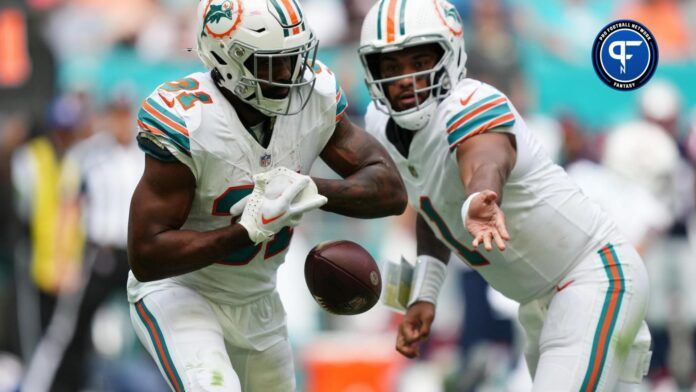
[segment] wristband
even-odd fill
[[[435,305],[440,291],[446,276],[447,270],[447,265],[443,262],[431,256],[425,255],[419,255],[415,269],[411,289],[410,299],[408,303],[409,307],[416,302],[421,301],[429,302]]]
[[[468,212],[470,205],[472,201],[476,196],[480,194],[480,192],[475,192],[469,196],[463,204],[461,210],[461,215],[464,226],[466,229],[466,221],[468,216]]]

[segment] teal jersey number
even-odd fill
[[[201,86],[198,81],[192,78],[186,78],[171,82],[166,83],[160,86],[160,89],[169,92],[174,92],[183,91],[175,98],[182,106],[186,111],[193,107],[196,102],[200,102],[204,104],[211,104],[213,101],[209,94],[202,91],[195,91],[191,93],[186,91],[192,91],[197,89]],[[173,104],[169,107],[173,106]]]
[[[430,199],[426,196],[422,196],[420,199],[420,207],[422,212],[432,221],[433,221],[444,239],[448,243],[473,267],[482,267],[491,263],[477,251],[469,249],[455,238],[446,224],[434,207]]]
[[[268,242],[257,245],[252,245],[239,249],[223,258],[218,264],[234,266],[242,266],[250,263],[265,246],[264,259],[268,259],[282,252],[288,248],[294,231],[290,227],[286,227],[281,230]],[[232,206],[250,194],[253,189],[253,185],[244,185],[242,186],[228,188],[225,192],[214,201],[212,211],[212,215],[217,216],[231,216],[229,211]]]

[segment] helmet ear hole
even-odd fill
[[[444,57],[446,52],[445,48],[443,48],[442,44],[438,44],[435,43],[427,45],[430,47],[436,52],[437,57],[437,61],[439,62],[443,59],[443,55]]]
[[[374,53],[372,54],[368,54],[365,58],[371,75],[374,80],[381,79],[381,74],[379,70],[379,59],[380,53]]]
[[[220,66],[221,65],[227,65],[227,64],[215,51],[211,51],[212,56],[213,56]]]

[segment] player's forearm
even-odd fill
[[[517,160],[516,141],[513,135],[498,133],[484,133],[467,140],[457,147],[457,158],[461,180],[465,188],[467,198],[473,193],[489,190],[497,194],[497,202],[499,206],[502,201],[502,190]]]
[[[502,203],[502,191],[508,176],[507,169],[502,165],[494,163],[483,163],[473,167],[470,176],[465,176],[463,179],[467,197],[474,193],[486,190],[490,190],[494,192],[498,195],[498,204]]]
[[[237,250],[253,244],[249,238],[247,231],[239,223],[223,228],[205,232],[200,232],[188,230],[167,230],[146,239],[129,238],[129,262],[132,270],[137,279],[141,281],[151,281],[179,275],[198,270],[219,261],[225,256]]]
[[[328,197],[328,203],[321,209],[347,216],[359,218],[375,218],[402,214],[408,202],[404,185],[396,171],[388,169],[386,165],[378,163],[369,165],[342,180],[314,179],[320,194]]]

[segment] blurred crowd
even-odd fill
[[[158,85],[203,69],[193,52],[196,0],[0,0],[0,214],[0,392],[16,390],[22,379],[25,391],[164,391],[167,387],[133,335],[125,298],[127,263],[125,248],[130,196],[141,174],[144,157],[135,144],[135,120],[140,100]],[[468,76],[487,82],[507,94],[555,161],[566,168],[586,194],[602,205],[646,259],[652,287],[648,318],[653,336],[653,356],[645,390],[668,391],[696,390],[696,234],[696,0],[453,0],[465,21]],[[298,360],[298,384],[306,391],[524,391],[531,385],[520,354],[522,344],[516,320],[516,305],[489,289],[481,277],[457,262],[451,264],[433,335],[422,360],[406,362],[393,351],[394,329],[399,317],[380,306],[358,317],[333,317],[319,310],[305,289],[302,264],[309,248],[323,240],[344,238],[363,244],[380,262],[415,257],[414,214],[410,211],[395,219],[359,221],[324,213],[311,213],[297,231],[288,258],[279,275],[279,289],[287,308],[290,333]],[[369,100],[357,54],[362,19],[375,0],[303,0],[306,17],[320,41],[319,58],[334,70],[348,96],[352,119],[359,125]],[[636,92],[614,92],[600,82],[592,68],[589,54],[596,34],[608,23],[618,18],[638,19],[654,33],[660,49],[660,64],[654,80]],[[316,175],[331,176],[328,168],[318,165]]]

